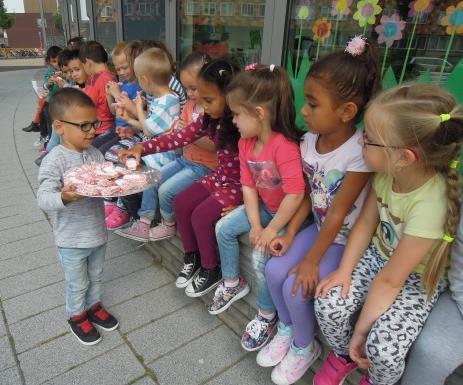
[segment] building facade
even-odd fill
[[[153,39],[164,41],[178,61],[193,50],[200,50],[214,56],[231,55],[242,64],[254,62],[289,64],[296,73],[304,60],[314,60],[320,55],[343,47],[349,38],[358,34],[364,34],[378,45],[385,73],[391,69],[397,78],[407,79],[428,71],[433,75],[443,69],[443,73],[450,73],[463,56],[463,2],[458,0],[435,1],[427,0],[406,1],[396,0],[318,0],[234,0],[59,0],[59,11],[63,17],[66,38],[79,35],[87,39],[97,39],[109,50],[120,40]]]

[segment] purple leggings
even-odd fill
[[[201,264],[203,268],[210,269],[217,267],[218,263],[218,257],[217,242],[215,232],[215,224],[220,217],[224,206],[212,197],[210,192],[200,183],[197,182],[192,185],[175,196],[174,203],[175,216],[185,252],[190,252],[199,251],[201,258]]]
[[[295,274],[288,275],[289,271],[298,263],[303,260],[306,253],[314,243],[319,232],[316,225],[314,224],[298,233],[290,247],[285,255],[280,257],[272,257],[268,262],[266,266],[266,278],[269,291],[278,313],[279,320],[287,326],[293,325],[294,329],[294,342],[297,347],[306,347],[312,342],[314,337],[316,320],[314,312],[314,306],[312,297],[307,299],[302,296],[301,288],[299,288],[296,296],[293,296],[291,292],[295,281]],[[344,249],[344,245],[332,244],[327,250],[325,254],[322,258],[319,265],[319,280],[338,268]]]

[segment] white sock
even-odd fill
[[[263,318],[267,320],[271,320],[275,317],[275,313],[274,312],[270,314],[263,314],[259,308],[258,313],[262,318]]]
[[[239,282],[239,278],[235,278],[237,279],[224,279],[224,283],[225,287],[234,287],[238,286]]]

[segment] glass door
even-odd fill
[[[117,15],[117,0],[93,0],[94,17],[95,27],[95,39],[99,42],[109,51],[114,47],[117,42],[117,31],[116,27]]]
[[[166,38],[165,5],[165,0],[123,0],[122,3],[123,29],[124,40],[134,40],[139,39],[156,40],[165,42]]]
[[[214,1],[194,0],[178,0],[177,5],[177,18],[178,22],[177,31],[177,58],[181,60],[192,51],[197,50],[208,54],[214,58],[226,55],[232,56],[239,64],[243,65],[254,62],[259,62],[261,58],[264,23],[266,8],[266,0],[252,0],[230,1],[218,0]]]

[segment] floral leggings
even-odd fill
[[[402,375],[405,367],[405,358],[411,346],[419,334],[432,308],[446,285],[445,281],[441,280],[429,303],[426,294],[421,285],[421,275],[413,272],[406,281],[401,291],[389,309],[378,318],[373,325],[367,338],[365,349],[368,358],[372,365],[369,370],[370,381],[375,385],[390,385],[396,383]],[[334,352],[340,355],[348,355],[349,343],[353,332],[355,315],[362,307],[367,295],[371,283],[375,277],[383,268],[387,261],[380,257],[375,247],[370,245],[352,273],[352,280],[348,297],[344,300],[340,294],[340,287],[336,287],[330,290],[326,298],[317,298],[315,302],[315,311],[319,325],[326,339]]]

